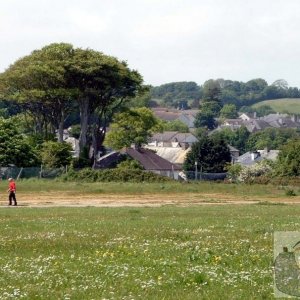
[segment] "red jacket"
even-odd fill
[[[11,181],[13,182],[9,182],[9,191],[12,192],[16,192],[16,186],[15,182]]]

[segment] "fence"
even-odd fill
[[[47,179],[55,178],[67,172],[67,168],[65,167],[60,168],[52,169],[41,167],[30,167],[26,168],[10,167],[0,167],[0,179],[5,180],[11,177],[16,179],[33,178],[49,178]],[[181,172],[177,174],[179,172],[169,172],[170,174],[159,174],[171,177],[175,179],[179,179],[178,177],[183,179],[194,180],[203,180],[210,181],[223,180],[227,177],[227,173],[211,173],[197,172],[192,171],[188,172]]]
[[[57,177],[66,172],[66,168],[61,168],[51,169],[40,167],[30,167],[26,168],[10,167],[1,167],[0,170],[0,178],[3,180],[7,179],[11,177],[17,179],[22,178],[53,178]]]
[[[222,181],[227,177],[227,173],[208,173],[202,172],[188,171],[190,172],[185,172],[187,179],[196,180],[200,180],[213,181],[222,180]]]

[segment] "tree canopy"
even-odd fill
[[[0,118],[0,166],[6,167],[10,165],[14,165],[18,167],[27,167],[36,166],[38,163],[38,155],[31,146],[27,138],[21,132],[18,126],[18,120],[15,118],[6,119]]]
[[[45,130],[49,129],[53,131],[58,128],[61,142],[65,119],[74,106],[80,110],[80,144],[81,150],[92,142],[95,155],[103,143],[106,131],[106,127],[113,114],[124,102],[137,95],[142,83],[142,77],[137,71],[129,69],[126,62],[90,49],[74,48],[71,44],[55,43],[34,51],[29,55],[18,60],[5,71],[0,77],[1,99],[16,100],[21,106],[32,114],[36,120],[37,130]],[[88,131],[92,139],[88,140]]]
[[[163,84],[163,85],[151,88],[151,97],[154,99],[160,99],[164,105],[181,109],[187,109],[191,105],[198,109],[200,99],[202,94],[201,87],[194,82],[173,82],[171,83]]]
[[[195,171],[195,161],[197,164],[201,168],[203,172],[214,173],[224,172],[226,164],[231,161],[231,156],[230,151],[227,145],[223,139],[212,139],[206,135],[202,135],[198,142],[194,143],[191,148],[191,151],[187,155],[183,167],[185,171]]]
[[[246,82],[222,79],[208,80],[202,85],[198,85],[194,82],[172,82],[155,87],[151,87],[151,97],[162,102],[165,106],[171,106],[177,108],[185,108],[185,105],[181,106],[179,104],[180,101],[185,101],[190,106],[194,108],[199,108],[199,100],[207,99],[207,85],[213,83],[219,85],[220,90],[219,97],[223,104],[234,104],[238,109],[243,106],[249,106],[264,100],[284,98],[300,98],[300,90],[296,87],[289,87],[287,82],[282,78],[269,85],[263,78],[252,79]]]
[[[282,147],[281,151],[279,153],[278,159],[275,168],[276,173],[278,176],[287,177],[291,177],[300,176],[300,155],[299,157],[300,149],[300,139],[296,139],[290,141]]]
[[[138,108],[130,110],[116,114],[113,118],[113,122],[107,135],[106,140],[106,144],[114,149],[120,149],[124,147],[129,147],[133,144],[140,146],[144,143],[146,143],[149,137],[155,132],[161,130],[161,126],[159,120],[155,117],[150,109],[146,108]]]

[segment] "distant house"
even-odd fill
[[[254,113],[243,113],[239,115],[239,119],[242,119],[244,121],[248,121],[252,119],[256,119],[257,117],[257,116],[256,112],[252,112]]]
[[[295,128],[300,128],[300,123],[298,119],[295,115],[291,116],[290,116],[286,114],[270,114],[266,116],[261,119],[268,123],[271,127],[278,128],[292,128],[297,129]]]
[[[154,107],[156,108],[152,108],[153,114],[158,118],[165,121],[170,121],[179,120],[190,128],[194,128],[194,123],[196,114],[200,111],[198,110],[179,110],[161,107]]]
[[[187,154],[190,150],[192,148],[184,149],[180,147],[166,147],[152,146],[146,145],[145,147],[150,150],[154,151],[156,154],[170,162],[179,166],[182,166],[185,160]]]
[[[148,149],[140,148],[125,148],[120,151],[115,151],[108,154],[98,159],[96,164],[96,168],[107,168],[112,165],[117,163],[120,159],[122,155],[127,155],[141,164],[145,170],[164,176],[171,177],[169,178],[179,179],[179,174],[182,170],[181,167],[176,164],[172,163],[168,161],[156,154],[152,151]]]
[[[254,117],[251,117],[251,114],[241,114],[238,119],[225,119],[223,123],[216,129],[220,130],[226,128],[233,130],[240,128],[241,126],[245,126],[250,133],[256,132],[268,128],[293,128],[295,129],[300,128],[300,122],[299,118],[295,115],[281,114],[277,113],[275,114],[270,114],[266,116],[258,118],[257,119],[255,114]]]
[[[279,150],[271,150],[266,149],[262,150],[259,150],[245,153],[237,158],[236,163],[238,163],[242,165],[243,166],[250,166],[265,159],[272,160],[276,160],[278,156],[279,152]]]
[[[271,127],[269,123],[261,119],[251,119],[249,120],[244,122],[243,124],[251,134],[252,133]]]
[[[175,131],[166,131],[162,133],[157,133],[152,136],[149,141],[148,146],[163,147],[180,147],[185,149],[189,148],[192,144],[198,141],[198,139],[191,133],[182,133]]]
[[[175,164],[171,163],[158,155],[152,151],[148,149],[144,149],[142,148],[138,149],[132,148],[126,148],[126,149],[122,151],[122,153],[126,153],[128,155],[132,158],[136,160],[143,166],[145,170],[150,171],[157,174],[170,177],[176,179],[178,179],[179,172],[183,169],[182,168]]]
[[[189,127],[187,128],[194,128],[195,116],[191,115],[193,114],[182,113],[179,117],[178,119],[187,126]]]

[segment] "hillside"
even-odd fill
[[[281,98],[283,99],[267,100],[263,101],[255,104],[256,105],[252,105],[253,108],[255,108],[259,107],[263,105],[267,105],[271,107],[274,111],[282,113],[293,113],[300,114],[300,98],[292,98],[294,99],[288,98]]]

